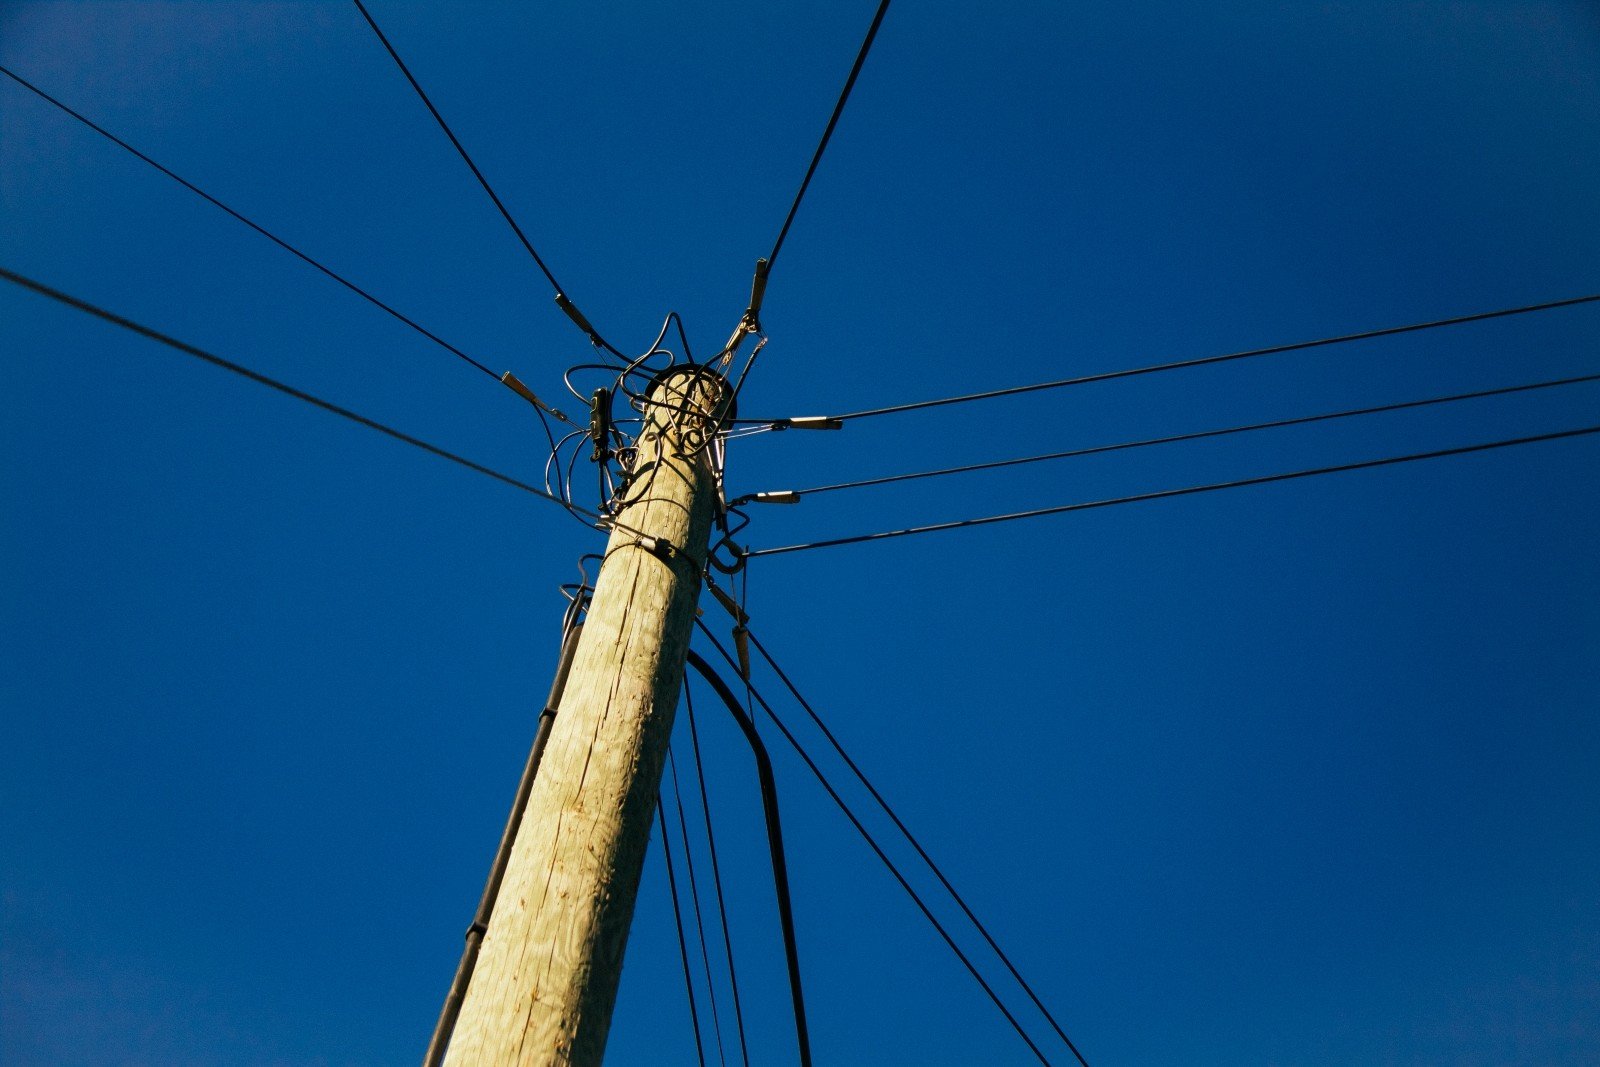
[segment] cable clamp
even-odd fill
[[[604,341],[595,329],[564,293],[556,292],[555,301],[560,309],[585,333],[589,336],[592,345],[596,347],[604,347]]]
[[[533,405],[561,421],[573,426],[570,419],[561,412],[540,399],[535,393],[508,370],[498,379],[506,386]]]
[[[747,494],[736,499],[730,503],[728,507],[736,507],[749,503],[796,504],[800,502],[802,494],[798,491],[787,490],[783,491],[770,491]]]
[[[705,578],[707,587],[717,601],[733,618],[739,627],[745,626],[749,621],[747,615],[733,597],[716,585],[714,581],[708,573]]]
[[[760,313],[764,298],[770,267],[770,259],[762,258],[757,261],[752,281],[752,286],[749,304],[741,322],[749,333],[760,332]]]
[[[739,664],[739,668],[742,679],[748,682],[751,676],[748,634],[747,628],[742,623],[734,628],[732,632]]]
[[[776,421],[771,425],[774,430],[794,429],[811,430],[837,430],[843,428],[843,421],[840,417],[824,416],[790,417]]]
[[[656,557],[669,562],[680,555],[679,551],[668,539],[641,535],[635,540],[637,545]]]

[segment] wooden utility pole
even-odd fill
[[[725,402],[723,379],[702,367],[671,370],[653,385],[631,470],[562,700],[445,1061],[448,1065],[599,1065],[604,1051],[666,750],[677,705],[717,492],[708,444],[716,430],[715,414]]]

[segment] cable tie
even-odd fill
[[[536,407],[548,413],[559,420],[570,425],[574,425],[568,417],[539,398],[535,393],[508,370],[500,376],[499,381]]]

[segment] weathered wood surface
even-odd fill
[[[598,1065],[602,1058],[683,671],[714,506],[714,475],[702,444],[709,426],[703,418],[655,406],[640,437],[634,477],[607,548],[576,657],[445,1062],[448,1067],[471,1065]],[[670,408],[707,412],[720,398],[720,381],[679,376],[657,385],[652,399],[665,398]],[[666,560],[637,545],[640,532],[664,539],[693,559]]]

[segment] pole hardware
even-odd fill
[[[609,446],[612,427],[611,416],[611,393],[607,388],[602,387],[595,390],[591,402],[589,433],[594,445],[591,460],[598,463],[603,463],[615,454]]]
[[[796,504],[800,502],[802,494],[798,491],[787,490],[783,491],[770,491],[748,494],[734,500],[729,506],[734,507],[749,503],[790,504]]]
[[[508,370],[501,375],[499,380],[514,392],[535,406],[563,422],[572,425],[571,420],[560,411],[551,406],[538,397],[533,391]]]
[[[596,347],[604,347],[604,341],[595,329],[564,293],[558,291],[555,296],[555,301],[560,309],[585,333],[589,336],[591,343]]]
[[[773,430],[795,429],[808,430],[837,430],[843,428],[843,421],[840,417],[824,416],[808,416],[804,417],[793,417],[775,421],[772,425]]]

